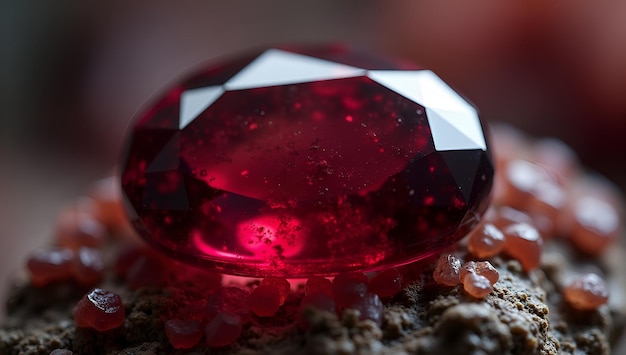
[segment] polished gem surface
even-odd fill
[[[178,258],[227,273],[254,276],[301,276],[322,275],[357,270],[372,270],[422,259],[451,246],[475,226],[486,206],[493,179],[493,167],[482,125],[475,109],[430,70],[403,67],[394,62],[339,47],[324,47],[309,49],[270,49],[224,62],[208,64],[161,96],[138,117],[131,130],[121,176],[127,209],[138,232],[152,244]]]

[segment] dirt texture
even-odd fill
[[[118,293],[122,297],[126,311],[126,321],[122,327],[106,332],[78,328],[74,325],[72,310],[75,303],[87,290],[72,284],[57,284],[42,289],[32,287],[24,275],[18,275],[7,305],[7,321],[0,330],[0,355],[50,354],[54,349],[66,349],[78,354],[409,354],[610,354],[612,346],[622,333],[626,320],[625,270],[620,266],[626,255],[621,248],[613,248],[601,258],[588,259],[573,252],[567,243],[553,241],[547,244],[541,268],[527,274],[517,261],[497,257],[490,259],[501,275],[490,296],[480,301],[465,294],[461,286],[447,287],[436,284],[431,277],[435,262],[424,262],[401,268],[402,273],[411,281],[393,298],[384,300],[385,306],[382,327],[370,321],[360,321],[358,311],[345,310],[340,316],[308,307],[300,313],[299,304],[303,296],[302,287],[292,293],[277,315],[266,318],[254,317],[246,324],[241,339],[232,346],[220,349],[208,349],[202,342],[192,350],[176,350],[171,347],[164,332],[164,323],[177,308],[206,296],[209,291],[202,284],[186,278],[174,280],[166,288],[143,288],[133,291],[111,273],[101,286]],[[561,290],[574,273],[590,271],[600,273],[607,281],[611,292],[609,304],[594,311],[578,311],[568,306],[562,299]],[[469,261],[462,251],[465,247],[461,244],[456,254]],[[299,318],[310,325],[306,331],[299,326]],[[253,288],[254,282],[240,285]]]

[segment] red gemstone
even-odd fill
[[[171,345],[176,349],[186,349],[191,348],[199,342],[203,334],[203,329],[201,321],[197,320],[183,320],[173,319],[165,322],[164,326],[166,334]]]
[[[333,284],[329,279],[323,277],[317,276],[313,276],[306,281],[305,288],[305,295],[310,295],[318,293],[326,294],[327,295],[332,296],[332,292]]]
[[[280,305],[284,304],[291,291],[291,285],[287,279],[280,277],[267,277],[262,280],[260,286],[270,286],[278,290],[280,297]]]
[[[403,277],[397,269],[392,268],[383,271],[379,273],[370,280],[369,279],[368,290],[372,293],[376,294],[381,298],[394,296],[396,293],[400,291],[402,287]]]
[[[336,47],[324,47],[308,51],[272,49],[223,63],[208,65],[167,92],[139,116],[132,129],[122,173],[122,188],[134,226],[151,244],[189,262],[212,267],[224,272],[252,276],[301,276],[324,275],[355,270],[373,270],[421,259],[445,249],[463,237],[478,221],[485,208],[492,183],[493,166],[477,111],[428,69],[407,70],[390,61]]]
[[[343,273],[336,276],[333,280],[332,290],[333,296],[338,306],[343,307],[349,306],[352,303],[357,299],[363,297],[368,291],[368,277],[362,273]]]
[[[120,296],[110,291],[97,288],[89,292],[78,302],[74,311],[75,322],[78,327],[89,327],[99,331],[104,331],[120,327],[124,323],[125,317],[125,311]]]
[[[270,317],[275,315],[278,311],[281,305],[281,295],[279,289],[270,285],[260,285],[251,293],[249,303],[250,308],[258,317]]]
[[[71,249],[65,248],[45,248],[37,250],[30,255],[27,264],[30,275],[31,282],[34,286],[39,287],[53,283],[68,280],[72,278],[72,265],[75,259],[75,254]]]

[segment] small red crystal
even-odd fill
[[[494,284],[499,280],[499,274],[497,270],[490,262],[486,261],[481,261],[477,262],[473,261],[469,261],[464,264],[461,268],[459,274],[459,278],[463,281],[468,273],[474,273],[482,276],[488,279],[492,286]]]
[[[368,277],[362,273],[344,273],[336,276],[333,280],[333,296],[339,307],[348,307],[359,298],[363,297],[368,291]]]
[[[403,278],[398,269],[391,269],[385,270],[379,273],[369,280],[368,288],[370,292],[376,294],[382,298],[394,296],[402,288],[402,284]]]
[[[258,317],[267,317],[274,316],[277,312],[281,305],[281,295],[279,289],[271,285],[263,285],[263,284],[254,289],[250,296],[249,303],[250,308]]]
[[[252,276],[303,276],[326,275],[357,270],[376,270],[425,258],[453,245],[476,225],[487,204],[493,176],[491,157],[476,110],[431,71],[418,68],[409,71],[391,61],[337,47],[306,50],[271,49],[219,65],[206,66],[168,91],[139,116],[130,134],[120,182],[135,229],[150,243],[185,261],[215,268],[222,272]]]
[[[531,225],[524,223],[516,223],[509,226],[503,230],[506,239],[504,251],[509,255],[518,260],[526,272],[534,269],[540,265],[543,246],[543,240],[537,229]]]
[[[92,186],[89,194],[93,199],[96,205],[96,216],[109,230],[115,233],[121,233],[126,231],[130,228],[124,209],[121,189],[118,182],[117,177],[108,177],[95,182]]]
[[[324,277],[314,276],[307,279],[305,286],[305,295],[311,295],[316,293],[320,293],[332,296],[332,281]]]
[[[433,279],[439,284],[450,286],[456,286],[461,281],[459,276],[461,265],[461,261],[453,255],[443,255],[439,258],[433,273]]]
[[[87,327],[92,328],[98,331],[104,331],[120,327],[124,323],[125,313],[123,305],[120,296],[113,292],[97,288],[91,291],[81,298],[74,309],[74,316],[77,327]]]
[[[470,272],[466,274],[462,281],[464,289],[467,293],[476,298],[484,298],[492,292],[493,288],[492,284],[488,278],[479,274]]]
[[[57,223],[56,238],[57,244],[66,247],[73,249],[77,249],[84,246],[89,247],[97,247],[101,246],[106,238],[108,232],[104,225],[90,214],[83,211],[78,211],[74,208],[70,208],[61,215]]]
[[[285,278],[279,277],[267,277],[262,280],[260,286],[270,286],[276,289],[280,296],[280,305],[284,304],[284,303],[289,295],[291,290],[291,284]]]
[[[494,225],[490,223],[486,223],[475,230],[470,234],[468,241],[468,249],[470,253],[480,258],[487,258],[498,254],[504,248],[505,238],[502,232]]]
[[[72,265],[76,256],[72,250],[65,248],[51,248],[35,250],[28,258],[27,267],[29,271],[31,283],[37,287],[44,286],[51,283],[68,280],[72,278]]]
[[[596,274],[591,273],[576,277],[570,284],[566,286],[563,292],[565,300],[573,307],[580,310],[593,310],[607,303],[609,295],[607,286],[602,278]]]
[[[177,349],[188,349],[198,344],[203,334],[203,330],[202,323],[197,320],[183,320],[173,319],[165,322],[164,326],[166,334],[171,345]]]
[[[576,197],[569,209],[567,215],[570,219],[570,223],[567,234],[571,242],[580,250],[587,254],[596,256],[600,255],[619,238],[622,232],[622,228],[618,209],[609,199],[603,198],[599,195],[588,194]]]

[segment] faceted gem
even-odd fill
[[[208,65],[173,87],[139,116],[131,131],[121,177],[127,209],[138,232],[153,245],[184,261],[210,267],[222,272],[250,276],[303,276],[326,275],[357,270],[374,270],[407,263],[436,254],[456,242],[477,224],[488,202],[493,176],[492,158],[476,110],[431,71],[419,68],[407,69],[391,61],[337,47],[327,47],[308,50],[272,49],[219,64]]]

